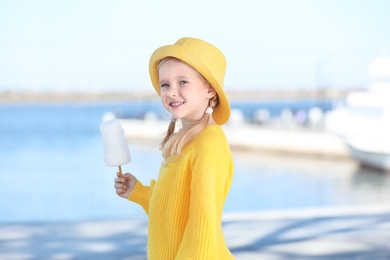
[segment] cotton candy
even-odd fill
[[[104,159],[106,166],[110,167],[123,165],[131,161],[130,151],[129,150],[127,141],[125,137],[124,132],[118,119],[114,118],[104,122],[100,124],[100,130],[102,135],[104,150]]]

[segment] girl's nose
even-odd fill
[[[177,95],[177,89],[174,87],[170,87],[167,94],[169,97],[176,97]]]

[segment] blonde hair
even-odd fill
[[[172,119],[169,125],[165,136],[161,143],[160,149],[162,150],[162,155],[165,160],[171,157],[175,156],[180,155],[185,146],[187,145],[206,128],[209,122],[211,114],[205,113],[202,118],[193,122],[189,126],[175,133],[175,128],[177,119]],[[218,107],[219,103],[219,99],[217,93],[209,100],[209,106],[214,110]],[[168,57],[159,61],[157,69],[159,69],[164,62],[171,60],[180,60],[176,58],[172,57]],[[200,78],[201,76],[207,83],[207,80],[199,73]]]

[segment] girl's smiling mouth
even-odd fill
[[[170,106],[173,107],[177,107],[185,103],[186,102],[176,101],[174,102],[169,103]]]

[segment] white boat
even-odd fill
[[[340,106],[327,113],[325,117],[325,125],[327,130],[341,137],[350,150],[351,156],[358,160],[361,164],[367,166],[381,170],[390,172],[390,56],[382,56],[373,60],[369,67],[369,74],[373,79],[366,91],[353,91],[348,94],[343,105]]]

